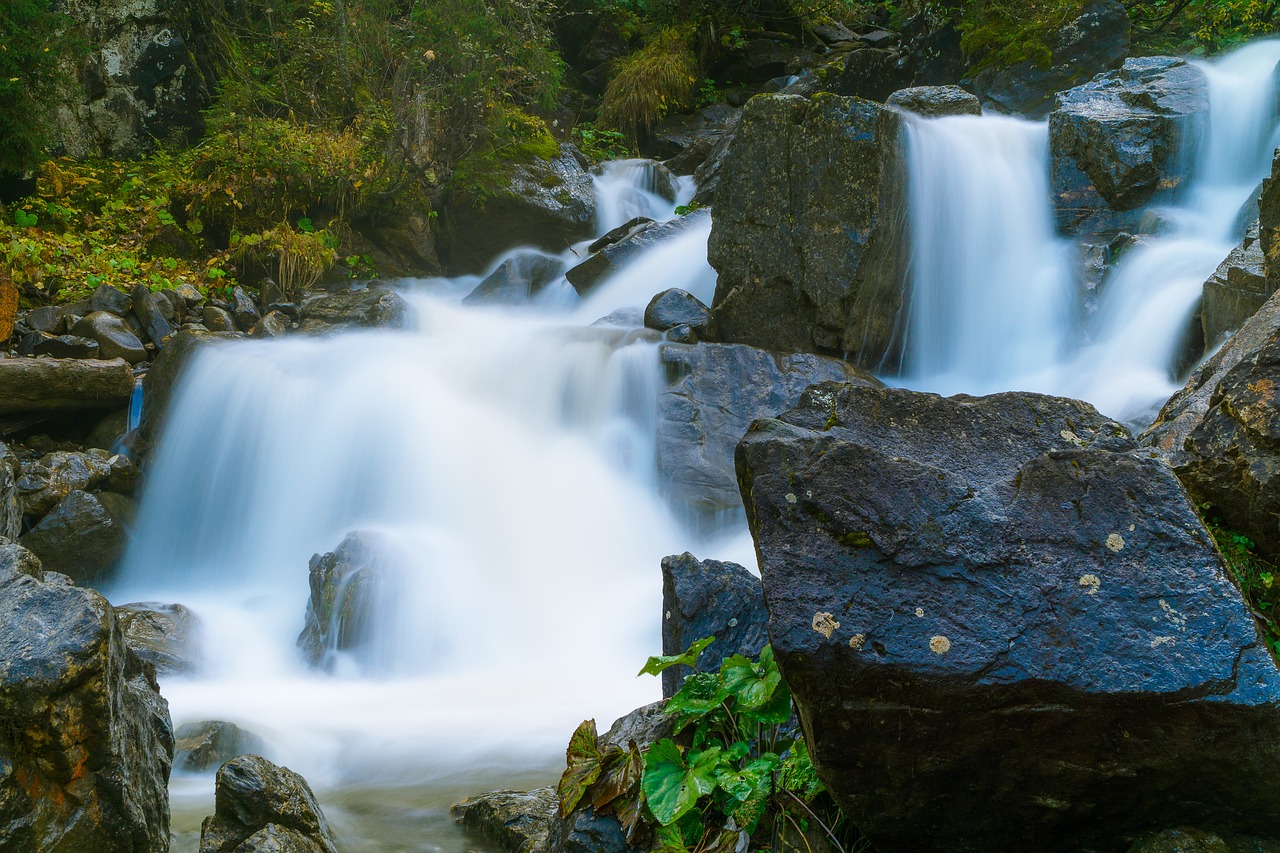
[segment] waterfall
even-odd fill
[[[204,667],[192,677],[166,676],[162,685],[176,724],[203,719],[230,720],[266,738],[269,757],[303,773],[330,802],[359,788],[474,791],[507,785],[532,768],[543,785],[576,724],[593,715],[605,728],[615,717],[659,697],[659,681],[634,675],[647,656],[660,651],[661,557],[704,545],[676,521],[659,496],[655,475],[656,409],[661,376],[652,332],[588,324],[614,306],[643,307],[654,293],[674,284],[709,293],[703,226],[653,247],[600,286],[600,297],[570,310],[462,307],[458,302],[478,279],[409,281],[404,292],[414,309],[416,328],[211,345],[196,354],[176,391],[151,465],[133,540],[110,596],[113,601],[175,601],[191,607],[203,622]],[[308,603],[308,558],[333,549],[354,529],[376,534],[385,581],[364,648],[338,655],[333,676],[307,669],[295,647]],[[651,192],[652,176],[629,164],[596,177],[600,198],[622,199],[599,225],[636,210],[657,220],[673,217],[674,203]],[[174,810],[206,813],[213,782],[176,778]]]
[[[907,134],[912,252],[909,269],[911,305],[902,384],[926,390],[980,394],[1014,388],[1085,399],[1113,417],[1141,424],[1180,386],[1176,365],[1179,346],[1199,300],[1203,283],[1237,242],[1241,210],[1267,172],[1277,142],[1275,68],[1280,56],[1280,41],[1253,43],[1217,61],[1199,63],[1209,82],[1210,110],[1207,126],[1197,142],[1189,184],[1159,209],[1166,230],[1140,239],[1109,272],[1095,313],[1086,317],[1073,292],[1079,266],[1075,253],[1049,227],[1048,165],[1044,126],[997,116],[910,119]]]
[[[905,370],[907,384],[947,393],[963,390],[975,394],[1007,389],[1029,372],[1040,371],[1061,359],[1071,302],[1070,246],[1055,235],[1049,205],[1047,128],[1042,124],[1004,117],[955,116],[907,123],[911,296]]]

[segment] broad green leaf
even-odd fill
[[[627,752],[618,752],[605,759],[603,772],[593,794],[592,804],[596,811],[600,812],[618,798],[635,792],[643,775],[644,759],[633,740]]]
[[[769,700],[761,707],[748,711],[744,711],[742,715],[745,719],[753,720],[765,725],[776,725],[786,722],[792,715],[792,699],[789,689],[784,683],[777,686]]]
[[[692,754],[688,763],[674,742],[665,738],[651,746],[646,754],[642,785],[647,803],[656,820],[664,826],[672,824],[693,809],[700,797],[711,792],[715,786],[714,772],[720,755],[719,747]]]
[[[677,715],[676,733],[682,731],[688,723],[699,718],[720,707],[729,694],[723,689],[720,677],[714,673],[696,673],[686,678],[681,688],[669,701],[665,709],[666,713]]]
[[[561,816],[567,816],[577,805],[591,785],[599,778],[602,768],[596,725],[594,719],[584,721],[573,734],[566,751],[566,769],[563,773],[557,789]]]
[[[741,655],[733,655],[723,662],[720,670],[725,690],[735,697],[736,709],[749,711],[760,708],[769,703],[778,687],[782,682],[781,675],[774,662],[770,645],[762,649],[760,661],[755,662]]]
[[[656,676],[672,666],[681,665],[695,666],[699,656],[716,638],[712,636],[695,641],[683,654],[668,656],[650,656],[638,675],[650,674]]]
[[[659,825],[655,832],[656,848],[659,853],[689,853],[680,829],[675,826]]]

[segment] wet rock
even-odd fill
[[[699,336],[697,332],[694,328],[686,324],[682,324],[673,327],[665,332],[664,338],[667,342],[682,344],[695,344],[699,342]]]
[[[1228,835],[1224,836],[1189,828],[1165,831],[1136,843],[1129,849],[1129,853],[1277,853],[1280,849],[1280,842]]]
[[[213,306],[204,306],[202,313],[202,322],[210,331],[219,332],[235,332],[236,328],[234,320],[229,311]]]
[[[95,359],[99,357],[99,344],[93,339],[76,335],[61,335],[57,336],[38,333],[33,333],[23,339],[21,349],[22,354],[34,356],[47,356],[57,359]]]
[[[816,382],[836,380],[880,384],[874,378],[843,361],[804,353],[785,356],[746,346],[709,344],[690,346],[670,343],[662,346],[659,354],[666,376],[666,386],[658,398],[657,455],[659,478],[668,499],[693,521],[709,522],[719,516],[740,511],[741,504],[733,460],[734,448],[754,419],[773,416],[798,402],[803,389]]]
[[[1053,108],[1054,94],[1088,80],[1098,73],[1117,68],[1129,53],[1130,21],[1125,7],[1117,0],[1092,0],[1084,8],[1080,16],[1047,37],[1045,42],[1052,54],[1052,61],[1045,67],[1035,59],[1028,59],[1003,68],[991,68],[978,73],[972,82],[985,103],[1003,112],[1041,119]]]
[[[147,353],[142,343],[121,318],[115,314],[104,311],[95,311],[82,318],[72,329],[72,333],[96,341],[101,357],[107,359],[121,358],[132,365],[147,360]]]
[[[412,312],[405,300],[393,289],[381,283],[372,283],[365,288],[327,293],[308,294],[300,306],[300,326],[302,331],[312,333],[348,328],[407,328],[411,323]]]
[[[590,234],[594,225],[595,205],[591,180],[580,160],[580,155],[571,145],[562,145],[558,158],[511,165],[509,180],[502,181],[484,200],[463,195],[453,197],[446,208],[443,253],[448,269],[454,274],[480,273],[503,251],[518,246],[533,246],[555,254]]]
[[[1254,357],[1280,329],[1280,296],[1274,295],[1207,361],[1191,375],[1186,385],[1166,402],[1152,425],[1141,436],[1142,443],[1152,448],[1176,468],[1192,460],[1186,449],[1187,439],[1203,422],[1207,412],[1222,401],[1218,391],[1226,376],[1243,361]]]
[[[241,286],[233,289],[231,312],[239,329],[250,329],[257,323],[261,316],[258,306],[245,290]]]
[[[646,307],[644,315],[644,326],[660,331],[666,331],[680,325],[688,325],[695,333],[704,332],[709,320],[709,312],[707,306],[691,294],[683,290],[672,288],[655,295]]]
[[[127,403],[134,386],[134,378],[127,364],[121,360],[0,358],[0,414],[16,414],[115,408]]]
[[[38,332],[53,333],[61,326],[62,312],[58,306],[47,306],[33,309],[24,316],[23,321],[29,330]]]
[[[185,312],[185,305],[181,299],[173,295],[171,291],[161,290],[152,292],[154,303],[161,314],[170,325],[177,325],[181,323]]]
[[[1264,258],[1264,273],[1272,287],[1280,286],[1280,149],[1278,149],[1273,161],[1271,174],[1263,183],[1259,200],[1260,226],[1260,243]]]
[[[189,283],[182,283],[170,291],[171,296],[179,298],[183,301],[186,312],[193,311],[203,305],[205,298],[196,287]]]
[[[298,647],[310,665],[325,668],[332,666],[332,652],[355,650],[367,639],[375,593],[380,582],[379,551],[383,546],[378,536],[368,532],[353,532],[332,552],[312,555],[309,565],[310,594],[303,630],[298,639]]]
[[[20,544],[34,552],[48,569],[67,575],[81,585],[96,585],[107,579],[124,551],[137,506],[129,497],[107,492],[94,494],[76,489],[58,503],[38,524],[19,539]]]
[[[479,283],[463,301],[464,304],[484,304],[515,305],[526,304],[549,284],[557,280],[564,272],[564,262],[557,257],[536,252],[520,252],[502,263],[489,275]]]
[[[166,317],[166,313],[172,314],[170,302],[151,291],[146,285],[138,284],[131,293],[132,314],[141,325],[150,341],[162,348],[167,339],[175,332],[170,318]]]
[[[1172,190],[1189,178],[1190,158],[1179,156],[1181,147],[1208,114],[1208,89],[1203,71],[1183,60],[1167,56],[1127,59],[1121,68],[1058,95],[1049,122],[1053,195],[1060,229],[1070,232],[1134,229],[1143,208],[1159,191]]]
[[[155,360],[143,381],[144,405],[133,447],[136,458],[146,460],[159,437],[173,391],[186,367],[202,348],[237,339],[238,335],[230,333],[179,331]]]
[[[643,326],[643,312],[637,308],[622,308],[594,321],[591,326],[608,326],[629,329],[635,329]]]
[[[190,609],[180,604],[165,604],[153,602],[140,602],[118,606],[116,612],[127,644],[134,654],[153,665],[159,674],[189,674],[197,669],[199,661],[199,620]]]
[[[10,541],[18,539],[22,526],[22,509],[17,487],[17,480],[20,475],[20,469],[17,457],[7,445],[0,443],[0,538]]]
[[[647,217],[637,216],[629,220],[624,224],[610,230],[587,247],[588,254],[594,254],[608,247],[622,242],[630,238],[656,224],[654,220]]]
[[[0,734],[0,849],[19,851],[55,850],[73,853],[163,853],[169,849],[168,782],[174,739],[167,704],[160,695],[151,669],[129,653],[111,605],[95,591],[45,580],[36,558],[17,545],[0,546],[0,717],[6,722]]]
[[[242,755],[224,763],[217,773],[215,793],[215,812],[203,822],[199,853],[266,853],[270,851],[288,851],[292,853],[337,853],[332,832],[307,782],[298,774],[256,755]]]
[[[737,653],[754,659],[768,642],[766,627],[768,617],[759,579],[739,564],[712,560],[700,561],[689,552],[662,559],[663,597],[662,646],[664,655],[682,654],[694,641],[710,636],[717,638],[702,654],[694,671],[718,671],[722,660]],[[670,667],[662,673],[663,695],[669,699],[691,671],[688,666]]]
[[[549,835],[552,825],[558,821],[558,799],[553,785],[526,792],[514,791],[496,791],[468,798],[453,806],[450,812],[456,822],[492,843],[505,853],[545,853],[554,849],[549,845]]]
[[[705,224],[710,215],[709,211],[696,211],[685,216],[660,224],[633,228],[628,235],[611,244],[606,245],[565,273],[566,278],[580,296],[586,297],[601,283],[651,247],[659,243],[673,238],[691,228],[695,228]]]
[[[790,95],[757,96],[747,106],[718,190],[707,257],[719,275],[712,308],[711,339],[727,343],[740,343],[780,352],[817,352],[845,356],[872,369],[896,362],[898,317],[902,301],[904,200],[899,172],[901,113],[872,102],[820,93],[809,100]]]
[[[291,320],[282,312],[272,310],[265,315],[249,330],[249,337],[254,338],[276,338],[284,335],[290,330]]]
[[[1280,557],[1280,426],[1280,406],[1276,398],[1277,382],[1280,378],[1280,332],[1274,333],[1255,351],[1244,356],[1217,384],[1201,422],[1187,435],[1175,470],[1195,501],[1212,504],[1227,528],[1247,534],[1269,556]]]
[[[175,772],[199,773],[213,770],[225,763],[242,755],[259,754],[264,751],[265,745],[260,737],[231,723],[223,721],[202,721],[183,724],[177,729],[173,768]]]
[[[16,492],[24,515],[37,519],[48,513],[55,505],[75,490],[109,490],[132,494],[139,483],[140,473],[132,461],[122,454],[113,454],[97,448],[82,452],[54,451],[24,466],[16,485]]]
[[[1264,258],[1256,223],[1240,243],[1219,266],[1204,285],[1201,306],[1201,318],[1204,340],[1210,348],[1238,329],[1261,308],[1280,283],[1280,279],[1268,281],[1264,269]]]
[[[627,843],[620,821],[614,815],[597,815],[591,805],[571,813],[567,818],[553,822],[548,839],[549,849],[558,853],[640,853],[642,848],[634,847]]]
[[[669,116],[659,123],[652,134],[653,149],[659,157],[668,158],[665,165],[676,175],[692,175],[706,159],[732,123],[740,109],[722,103],[708,106],[690,114],[675,114]]]
[[[74,76],[76,83],[69,87],[55,114],[54,133],[59,150],[78,159],[93,157],[133,159],[154,149],[157,140],[182,139],[193,142],[203,128],[202,111],[210,101],[210,84],[195,57],[203,51],[196,12],[187,4],[172,0],[135,0],[127,3],[78,0],[55,0],[50,8],[74,21],[73,34],[87,47]]]
[[[128,409],[120,409],[101,418],[86,438],[84,442],[85,446],[93,448],[116,448],[128,430]]]
[[[770,613],[769,637],[798,706],[818,771],[845,813],[880,851],[1115,850],[1149,832],[1184,823],[1259,835],[1278,825],[1280,784],[1272,771],[1280,748],[1280,673],[1192,504],[1167,466],[1136,446],[1126,430],[1080,402],[1023,393],[945,399],[907,391],[825,384],[809,389],[796,409],[757,424],[738,447],[738,468]]]
[[[933,117],[957,115],[981,115],[982,111],[981,104],[977,96],[957,86],[929,86],[903,89],[893,93],[886,101],[886,105],[926,117]]]
[[[724,171],[724,167],[741,126],[742,110],[738,109],[726,120],[722,130],[696,168],[694,175],[696,190],[693,201],[697,204],[706,206],[714,203]]]
[[[108,284],[99,284],[87,301],[91,311],[105,311],[116,316],[125,316],[132,310],[133,302],[128,294],[113,287]]]

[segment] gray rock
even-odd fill
[[[691,114],[676,113],[668,116],[657,125],[651,135],[654,148],[660,157],[669,158],[665,165],[676,175],[692,175],[706,159],[740,110],[725,103],[709,105]]]
[[[933,117],[957,115],[981,115],[982,111],[980,100],[973,94],[957,86],[928,86],[903,89],[893,93],[886,101],[886,105],[926,117]]]
[[[719,275],[712,307],[711,339],[727,343],[742,343],[780,352],[816,352],[844,356],[873,370],[896,362],[901,341],[897,331],[902,299],[905,200],[902,196],[900,132],[903,114],[872,102],[820,93],[809,100],[790,95],[758,96],[748,103],[718,190],[707,257]]]
[[[728,156],[741,125],[742,117],[742,109],[735,109],[733,113],[726,118],[723,128],[706,153],[701,159],[694,172],[695,183],[697,188],[694,198],[695,203],[705,206],[714,204]]]
[[[139,485],[140,473],[135,464],[126,456],[94,448],[84,452],[55,451],[25,465],[16,484],[16,492],[23,514],[36,519],[41,518],[70,493],[79,490],[108,490],[131,494]]]
[[[755,659],[768,641],[766,629],[768,618],[759,579],[739,564],[712,560],[700,561],[689,552],[662,559],[663,598],[662,648],[664,656],[681,654],[695,641],[710,636],[717,638],[701,655],[693,671],[717,671],[725,658],[739,654]],[[691,671],[688,666],[670,667],[662,673],[663,695],[667,699],[676,693],[684,679]]]
[[[628,235],[602,248],[582,262],[571,268],[564,275],[580,296],[586,297],[600,284],[642,253],[659,243],[672,238],[705,220],[710,215],[710,211],[697,211],[661,224],[632,228]]]
[[[273,310],[264,315],[249,331],[249,337],[254,338],[276,338],[284,335],[290,330],[291,320],[282,312]]]
[[[660,331],[666,331],[680,325],[687,325],[696,333],[705,332],[709,319],[709,310],[704,304],[691,294],[683,290],[672,288],[655,295],[646,307],[644,315],[644,326]]]
[[[110,285],[105,283],[98,286],[91,295],[89,305],[91,312],[106,312],[123,318],[131,311],[132,303],[130,296]]]
[[[24,354],[34,356],[49,356],[56,359],[97,359],[99,355],[99,344],[93,339],[76,335],[61,335],[57,336],[40,333],[33,333],[23,339],[21,349]]]
[[[1052,190],[1059,227],[1068,232],[1134,229],[1143,207],[1161,190],[1172,190],[1188,179],[1191,160],[1179,154],[1188,138],[1193,138],[1208,112],[1207,81],[1202,71],[1184,60],[1168,57],[1146,57],[1126,60],[1123,66],[1076,88],[1058,94],[1049,122],[1052,169]]]
[[[232,302],[233,306],[232,313],[236,323],[240,329],[250,329],[257,323],[261,316],[258,306],[245,290],[241,287],[236,287],[233,291]]]
[[[218,770],[215,791],[215,813],[203,821],[199,853],[266,853],[272,851],[295,853],[337,853],[332,832],[309,786],[301,776],[287,768],[280,767],[257,755],[242,755],[227,762]]]
[[[555,253],[590,235],[594,224],[595,206],[591,179],[583,167],[579,152],[568,144],[562,145],[558,158],[511,165],[509,177],[483,199],[460,195],[451,199],[445,210],[444,242],[441,248],[448,268],[454,274],[480,273],[503,251],[518,246],[533,246]]]
[[[128,532],[136,512],[136,504],[128,497],[109,492],[97,494],[76,490],[61,501],[33,528],[19,539],[20,544],[34,552],[48,569],[68,575],[81,585],[96,585],[107,579],[123,554],[128,538]]]
[[[19,460],[6,444],[0,443],[0,539],[11,541],[17,539],[21,531],[23,519],[22,508],[17,488],[17,480],[20,475]]]
[[[302,331],[312,333],[347,328],[406,328],[412,324],[412,310],[402,297],[393,289],[383,283],[372,283],[365,288],[339,292],[310,294],[302,301],[300,313]]]
[[[128,646],[139,658],[152,664],[159,674],[188,674],[197,670],[200,658],[199,641],[199,619],[190,609],[180,604],[165,604],[153,602],[138,602],[116,607],[116,612]]]
[[[175,772],[197,773],[210,771],[233,759],[245,754],[261,754],[266,746],[260,737],[231,723],[223,721],[201,721],[184,724],[177,729],[173,768]]]
[[[513,791],[497,791],[470,797],[453,806],[450,812],[456,822],[490,842],[505,853],[547,853],[553,849],[549,845],[549,835],[552,825],[558,821],[558,799],[554,786],[548,786],[527,792]]]
[[[717,517],[740,511],[741,505],[733,460],[734,447],[756,418],[773,416],[798,402],[803,389],[816,382],[834,380],[879,384],[877,380],[845,362],[805,353],[785,356],[742,345],[699,344],[695,346],[664,344],[659,352],[666,376],[666,386],[658,398],[657,457],[659,479],[669,502],[692,521],[712,524]]]
[[[61,325],[62,319],[62,309],[57,306],[46,306],[30,310],[23,318],[27,328],[33,331],[49,333],[55,333]]]
[[[313,555],[309,564],[310,593],[303,630],[297,641],[304,657],[310,665],[327,669],[333,665],[332,652],[357,650],[368,638],[374,598],[382,579],[378,563],[381,543],[377,535],[367,532],[354,532],[347,535],[334,552]]]
[[[173,289],[169,293],[171,297],[176,297],[182,300],[185,308],[184,313],[191,312],[203,305],[204,301],[204,297],[196,287],[189,283],[183,283]]]
[[[1280,841],[1229,835],[1222,836],[1190,828],[1184,828],[1165,831],[1137,842],[1129,849],[1129,853],[1280,853]]]
[[[18,414],[115,408],[127,403],[134,386],[134,378],[128,364],[121,360],[0,358],[0,414]]]
[[[174,333],[173,325],[166,316],[165,307],[172,308],[169,302],[152,292],[146,285],[140,284],[133,289],[131,296],[132,313],[145,331],[148,338],[158,347],[163,347],[167,338]]]
[[[476,286],[463,300],[463,304],[483,304],[516,305],[526,304],[549,284],[557,280],[564,272],[564,263],[559,257],[536,252],[520,252],[502,263]]]
[[[880,851],[1117,850],[1145,833],[1181,823],[1263,835],[1280,820],[1280,785],[1272,769],[1280,751],[1280,673],[1192,504],[1167,466],[1136,446],[1126,430],[1080,402],[1023,393],[944,399],[914,392],[828,384],[811,387],[798,407],[778,419],[759,421],[738,447],[738,468],[770,612],[769,637],[797,703],[816,767],[840,807]]]
[[[1240,243],[1219,266],[1204,285],[1201,306],[1201,318],[1204,340],[1207,346],[1212,347],[1238,329],[1265,304],[1267,300],[1280,284],[1280,279],[1267,280],[1264,269],[1264,258],[1256,223]]]
[[[168,781],[173,750],[173,735],[167,707],[150,668],[129,653],[111,605],[95,591],[44,580],[37,560],[15,544],[0,547],[0,717],[6,722],[0,734],[0,849],[18,851],[54,850],[69,853],[165,853],[169,848]]]
[[[79,320],[72,330],[73,334],[96,340],[101,357],[107,359],[121,358],[132,365],[147,360],[147,353],[142,343],[121,318],[114,313],[103,311],[94,311]]]
[[[210,331],[219,332],[236,332],[235,322],[230,312],[214,306],[204,306],[202,314],[203,323]]]
[[[1129,53],[1130,20],[1125,7],[1117,0],[1093,0],[1084,7],[1081,15],[1048,37],[1045,43],[1052,53],[1052,60],[1047,67],[1041,67],[1033,58],[1002,68],[991,68],[978,73],[972,82],[984,102],[1002,111],[1042,119],[1053,107],[1054,94],[1088,80],[1095,75],[1118,67]]]

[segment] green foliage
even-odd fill
[[[305,290],[315,284],[323,274],[331,268],[337,260],[339,243],[336,237],[323,230],[317,230],[310,226],[310,221],[305,218],[299,222],[306,222],[308,227],[295,230],[284,222],[257,234],[233,235],[232,244],[241,259],[256,249],[265,250],[273,263],[276,281],[289,301],[298,301]]]
[[[668,853],[708,853],[734,850],[742,839],[756,839],[750,849],[761,849],[758,842],[777,839],[792,827],[820,826],[838,851],[843,849],[838,833],[850,834],[817,776],[804,741],[793,734],[791,693],[783,682],[769,645],[754,659],[736,654],[722,661],[719,671],[690,674],[664,709],[673,719],[673,737],[660,739],[642,752],[633,741],[626,747],[600,744],[593,721],[585,721],[575,733],[567,751],[567,766],[558,788],[562,817],[584,802],[590,802],[598,813],[617,814],[632,844],[653,835],[655,848]],[[715,638],[700,639],[679,655],[650,657],[640,673],[657,675],[674,666],[693,666]]]
[[[660,32],[638,51],[621,60],[615,74],[606,87],[599,113],[600,125],[626,134],[635,140],[642,131],[647,132],[671,111],[685,109],[693,105],[698,81],[698,69],[689,34],[686,28],[669,27]]]
[[[1280,4],[1273,0],[1123,0],[1135,29],[1135,41],[1141,43],[1146,51],[1156,53],[1213,53],[1234,47],[1246,40],[1280,32]]]
[[[1028,59],[1043,69],[1053,61],[1052,52],[1046,41],[1053,32],[1079,16],[1084,6],[1083,0],[966,0],[960,18],[961,46],[974,68],[1005,67]]]
[[[636,156],[636,152],[629,145],[626,135],[618,131],[602,130],[592,123],[585,122],[575,127],[575,141],[580,151],[595,164],[607,160],[622,159]]]
[[[50,11],[50,0],[6,0],[0,6],[0,172],[26,173],[44,159],[43,150],[49,139],[51,128],[51,113],[62,87],[70,81],[66,70],[74,67],[83,46],[71,33],[72,18]]]
[[[685,216],[698,210],[703,209],[703,203],[696,201],[691,201],[689,204],[677,206],[674,210],[675,215]]]
[[[1280,567],[1255,553],[1255,544],[1249,537],[1225,527],[1220,517],[1213,513],[1213,507],[1206,503],[1199,506],[1202,519],[1216,546],[1224,558],[1231,576],[1258,622],[1268,646],[1276,657],[1280,659],[1280,601],[1280,584],[1275,583],[1280,576]]]
[[[559,155],[559,147],[543,120],[511,105],[495,111],[491,116],[495,123],[476,150],[459,160],[452,173],[449,185],[452,192],[468,196],[481,206],[492,196],[506,188],[511,182],[514,167],[539,159],[553,159]]]

